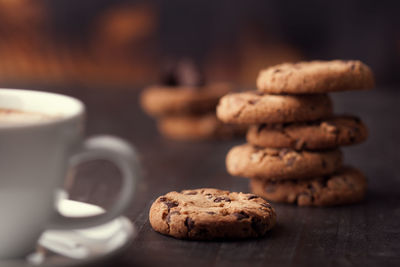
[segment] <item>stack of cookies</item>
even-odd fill
[[[241,124],[252,124],[247,133],[247,144],[234,147],[229,151],[226,160],[227,170],[231,175],[251,178],[251,191],[269,200],[277,202],[293,203],[303,206],[324,206],[351,203],[362,200],[366,190],[366,178],[357,168],[343,166],[340,146],[353,145],[365,141],[367,137],[367,127],[355,116],[333,115],[333,107],[328,92],[368,89],[374,87],[374,79],[370,68],[359,61],[336,61],[316,61],[291,64],[287,63],[274,66],[260,72],[257,82],[258,91],[228,94],[221,99],[217,109],[217,115],[223,122]]]
[[[188,61],[179,62],[176,66],[169,68],[160,85],[152,86],[145,89],[141,96],[141,105],[145,112],[157,119],[157,126],[160,133],[168,138],[182,140],[195,140],[219,138],[227,138],[239,135],[243,136],[246,130],[239,126],[225,124],[218,120],[215,114],[216,107],[220,98],[234,89],[230,84],[222,83],[205,84],[204,80],[195,67]]]

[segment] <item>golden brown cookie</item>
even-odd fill
[[[332,113],[332,104],[330,99],[326,94],[314,95],[303,95],[299,96],[279,95],[274,95],[264,94],[254,91],[250,91],[239,93],[231,93],[221,98],[217,108],[217,115],[219,119],[227,123],[248,124],[273,123],[298,122],[317,120],[322,118],[329,117]]]
[[[270,201],[296,204],[300,206],[329,206],[343,204],[347,204],[361,201],[364,197],[367,187],[366,177],[357,169],[349,167],[344,167],[334,174],[321,177],[302,180],[290,180],[268,181],[256,179],[251,179],[250,187],[252,192],[261,196]]]
[[[285,148],[281,149],[256,147],[249,144],[242,145],[233,147],[228,153],[226,159],[226,166],[228,171],[231,175],[269,180],[294,179],[308,179],[306,178],[329,174],[340,168],[342,163],[342,154],[340,150],[331,150],[314,152],[308,151],[297,151]]]
[[[224,191],[216,189],[204,188],[205,189],[186,190],[179,192],[173,191],[156,199],[150,208],[149,221],[154,230],[163,234],[182,239],[202,240],[223,239],[236,239],[262,236],[275,225],[276,219],[276,215],[274,210],[269,203],[256,195]]]
[[[343,115],[333,117],[329,119],[319,121],[300,123],[278,124],[263,124],[251,126],[247,134],[247,142],[257,146],[275,148],[290,148],[298,150],[307,149],[307,150],[328,149],[361,143],[367,139],[368,131],[364,123],[358,118],[354,116],[347,116]]]
[[[160,118],[158,122],[158,129],[163,135],[169,138],[179,140],[196,140],[211,139],[215,138],[219,139],[230,138],[237,136],[244,136],[246,132],[247,128],[240,125],[225,124],[218,120],[214,114],[206,114],[195,116],[191,115],[181,116],[173,116]]]
[[[157,86],[146,88],[141,95],[140,102],[143,109],[150,115],[158,117],[171,115],[194,114],[213,112],[219,100],[219,98],[228,93],[232,88],[230,85],[222,83],[218,84],[213,84],[206,86],[202,86],[198,87],[194,86]]]
[[[274,66],[261,71],[257,79],[257,86],[260,92],[275,94],[307,94],[324,93],[338,91],[369,89],[373,88],[375,83],[373,74],[369,67],[361,62],[356,60],[345,61],[341,60],[335,60],[331,61],[317,61],[293,63],[285,63]]]

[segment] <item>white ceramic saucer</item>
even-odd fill
[[[0,266],[20,267],[25,266],[50,266],[54,267],[63,266],[75,266],[94,262],[111,256],[123,249],[136,234],[134,226],[126,217],[122,216],[106,224],[97,227],[80,230],[63,230],[61,231],[49,230],[43,233],[39,240],[37,250],[25,259],[8,261],[0,261]],[[102,208],[89,204],[65,199],[59,201],[59,209],[62,214],[66,216],[75,217],[95,215],[104,212]]]

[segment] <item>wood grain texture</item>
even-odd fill
[[[369,180],[369,189],[366,200],[362,203],[354,205],[329,208],[302,208],[288,205],[274,204],[278,218],[278,225],[265,238],[235,242],[197,242],[183,241],[160,235],[152,230],[148,221],[148,210],[152,201],[158,196],[172,190],[206,187],[213,187],[235,191],[248,191],[248,180],[230,177],[225,170],[225,156],[229,148],[245,141],[239,140],[224,142],[178,142],[165,140],[158,136],[155,127],[155,123],[140,110],[136,92],[132,91],[80,88],[78,89],[57,89],[52,91],[68,93],[81,99],[88,105],[88,135],[106,133],[118,135],[132,142],[140,150],[143,167],[143,178],[138,187],[135,198],[126,214],[136,225],[140,234],[125,251],[111,260],[95,266],[283,266],[287,265],[300,266],[400,266],[400,128],[397,114],[400,114],[400,93],[377,90],[366,92],[342,93],[334,95],[335,110],[339,113],[347,112],[360,116],[370,129],[370,139],[364,144],[344,149],[346,162],[358,167],[364,171]],[[119,189],[119,172],[108,162],[93,162],[80,166],[76,182],[71,191],[71,198],[109,207]]]

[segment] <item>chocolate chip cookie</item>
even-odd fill
[[[269,230],[275,225],[276,219],[275,211],[268,202],[253,194],[249,194],[233,192],[204,188],[205,189],[186,190],[179,192],[171,192],[158,198],[151,206],[149,217],[150,223],[154,230],[163,234],[182,239],[202,240],[225,239],[237,239],[263,236]]]
[[[342,163],[342,154],[340,149],[314,152],[308,151],[297,151],[285,148],[281,149],[257,147],[249,144],[245,144],[234,147],[228,152],[226,159],[226,166],[228,171],[231,175],[244,177],[257,178],[265,180],[288,179],[301,179],[329,174],[340,168]]]
[[[239,93],[231,93],[221,98],[217,108],[217,117],[224,122],[228,123],[247,124],[274,123],[297,122],[317,120],[322,118],[329,117],[332,113],[332,104],[330,99],[326,94],[314,95],[300,95],[296,96],[286,95],[276,95],[264,94],[254,91],[250,91]]]
[[[359,170],[351,167],[344,167],[334,174],[306,180],[282,180],[270,181],[255,179],[251,179],[250,187],[252,192],[261,196],[268,200],[276,202],[293,203],[302,206],[328,206],[358,202],[364,198],[367,186],[366,178]]]
[[[207,115],[192,116],[188,115],[184,116],[173,116],[160,118],[158,122],[158,129],[163,135],[169,138],[179,140],[198,140],[218,138],[218,139],[231,138],[237,136],[244,136],[246,132],[247,128],[240,125],[225,124],[218,120],[214,114],[205,114]]]
[[[261,71],[257,79],[257,86],[260,92],[276,94],[305,94],[324,93],[338,91],[353,90],[368,89],[373,88],[375,83],[373,74],[369,67],[361,62],[356,60],[345,61],[341,60],[334,60],[332,61],[317,61],[293,63],[285,63],[274,66]]]
[[[214,112],[220,98],[221,97],[231,91],[232,87],[231,85],[223,83],[218,83],[214,84],[211,84],[207,86],[154,86],[145,89],[141,95],[140,102],[141,106],[149,115],[157,117],[187,114],[198,114],[206,112]]]
[[[328,149],[361,143],[367,139],[368,133],[366,126],[360,119],[354,116],[346,116],[336,116],[330,119],[318,121],[302,123],[280,124],[262,124],[250,127],[247,133],[247,142],[257,146],[275,148],[290,148],[298,150],[307,149],[307,150]]]

